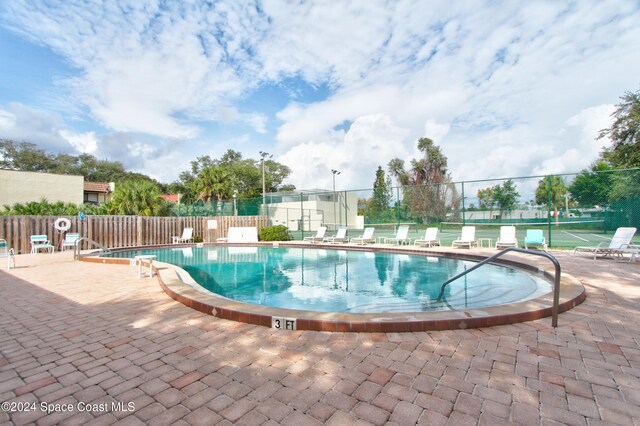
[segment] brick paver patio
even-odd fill
[[[392,334],[304,332],[289,332],[217,319],[187,308],[164,295],[154,278],[137,279],[134,269],[126,266],[76,262],[69,253],[18,256],[16,269],[0,272],[0,424],[148,424],[152,425],[187,424],[293,424],[297,426],[323,424],[451,424],[640,425],[640,263],[618,263],[612,260],[579,258],[556,252],[565,270],[581,280],[587,291],[587,302],[560,316],[560,327],[552,329],[549,318],[522,324],[470,330]]]

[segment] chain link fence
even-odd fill
[[[515,225],[520,246],[528,229],[543,229],[548,245],[557,248],[570,248],[580,245],[595,245],[609,241],[616,228],[624,226],[640,227],[640,168],[543,176],[533,176],[454,182],[417,186],[405,186],[349,191],[300,191],[267,194],[264,198],[226,200],[175,206],[173,214],[177,216],[205,216],[268,215],[270,225],[286,225],[296,239],[311,235],[323,224],[332,232],[342,226],[349,228],[349,237],[358,236],[365,227],[374,227],[376,237],[392,237],[399,225],[410,225],[410,238],[421,237],[427,227],[438,226],[443,246],[458,238],[461,226],[470,225],[476,226],[476,236],[485,246],[494,244],[502,225]]]

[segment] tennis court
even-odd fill
[[[567,221],[556,223],[514,223],[495,224],[481,223],[444,222],[437,226],[440,230],[439,235],[442,246],[450,246],[452,242],[459,237],[462,226],[476,226],[476,239],[480,247],[494,247],[499,235],[501,226],[511,225],[516,226],[516,235],[520,246],[524,248],[524,240],[527,230],[535,229],[542,230],[548,243],[550,242],[550,248],[571,249],[577,246],[596,246],[602,243],[608,244],[616,230],[614,229],[605,230],[605,224],[603,220],[594,220],[592,221]],[[394,237],[397,228],[397,224],[368,224],[366,225],[375,227],[375,236],[379,242],[385,237]],[[424,236],[426,226],[413,223],[402,223],[410,226],[409,238],[413,241]],[[349,229],[348,238],[358,237],[363,230]],[[640,244],[640,235],[636,234],[633,240],[634,244]],[[301,233],[296,233],[294,239],[302,239]],[[312,235],[312,232],[306,232],[305,236]],[[332,231],[328,231],[327,236],[332,235]]]

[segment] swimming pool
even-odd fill
[[[188,272],[191,277],[206,290],[232,300],[262,306],[320,312],[355,313],[434,312],[483,308],[531,300],[552,292],[552,284],[543,276],[512,268],[496,265],[487,265],[448,285],[443,302],[436,302],[442,282],[476,263],[470,261],[438,256],[372,251],[341,250],[311,247],[273,247],[267,246],[247,247],[217,246],[204,248],[162,248],[113,252],[112,257],[131,258],[140,254],[157,255],[156,260],[176,265]]]

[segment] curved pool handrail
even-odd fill
[[[545,252],[531,250],[514,247],[509,247],[501,251],[494,255],[489,257],[470,268],[462,272],[447,280],[441,285],[441,289],[436,302],[440,302],[444,294],[445,288],[448,284],[494,260],[509,252],[514,251],[520,253],[537,255],[548,258],[554,264],[555,270],[552,313],[552,326],[557,328],[559,306],[560,284],[561,267],[557,259],[553,256]]]
[[[80,250],[81,242],[85,241],[91,245],[98,247],[100,250],[100,254],[110,253],[109,249],[101,244],[87,237],[82,237],[75,240],[74,245],[74,260],[79,260],[81,256]]]

